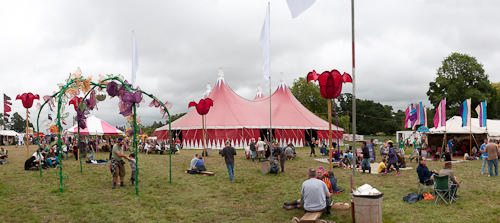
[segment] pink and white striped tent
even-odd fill
[[[114,127],[100,119],[94,116],[91,116],[86,119],[87,128],[83,129],[80,129],[80,135],[96,135],[100,136],[105,135],[124,135],[124,133],[120,130]],[[76,125],[66,130],[66,133],[76,135],[74,134],[78,134],[78,126]]]

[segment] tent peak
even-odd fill
[[[222,83],[223,81],[224,83],[224,73],[222,68],[219,68],[218,70],[218,74],[217,83],[216,85],[218,85],[219,89]]]

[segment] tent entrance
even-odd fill
[[[305,131],[304,138],[305,142],[304,140],[304,147],[306,144],[309,145],[309,141],[310,143],[312,138],[318,139],[317,136],[317,130],[313,129],[306,129]]]
[[[172,138],[175,140],[181,140],[179,141],[183,142],[182,130],[172,130]]]
[[[260,138],[263,140],[267,140],[268,142],[271,136],[269,134],[269,129],[260,129]],[[274,140],[275,136],[275,129],[272,129],[272,137]]]

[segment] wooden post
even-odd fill
[[[206,153],[205,146],[206,148],[205,143],[205,115],[202,115],[202,136],[203,144],[202,142],[203,147],[203,151],[202,156],[205,162],[205,166],[206,166],[206,162],[205,157]]]
[[[29,155],[29,136],[28,129],[29,125],[28,127],[29,110],[27,108],[26,111],[26,142],[27,154],[27,158],[31,157]]]
[[[328,114],[329,132],[329,144],[328,146],[330,155],[329,153],[330,160],[329,158],[330,167],[330,170],[332,170],[332,151],[333,153],[332,144],[332,129],[331,112],[331,99],[327,99],[328,110]]]

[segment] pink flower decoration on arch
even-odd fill
[[[31,108],[35,99],[39,100],[40,98],[38,94],[34,94],[30,92],[29,93],[25,93],[18,95],[17,94],[16,100],[21,100],[23,104],[23,106],[27,109]]]
[[[202,99],[197,103],[193,101],[189,103],[188,108],[192,107],[196,107],[197,112],[201,115],[206,115],[209,111],[211,106],[212,108],[213,104],[213,100],[209,98],[205,98],[207,99]]]
[[[78,107],[82,100],[82,99],[83,98],[79,97],[76,96],[72,98],[69,102],[69,104],[74,106],[75,111],[78,111]]]
[[[318,81],[320,86],[320,93],[323,98],[328,99],[332,99],[336,98],[340,95],[342,88],[342,84],[348,82],[352,82],[352,79],[350,75],[344,72],[345,73],[341,75],[339,71],[335,70],[323,72],[320,76],[314,69],[313,71],[308,73],[307,77],[307,81]]]

